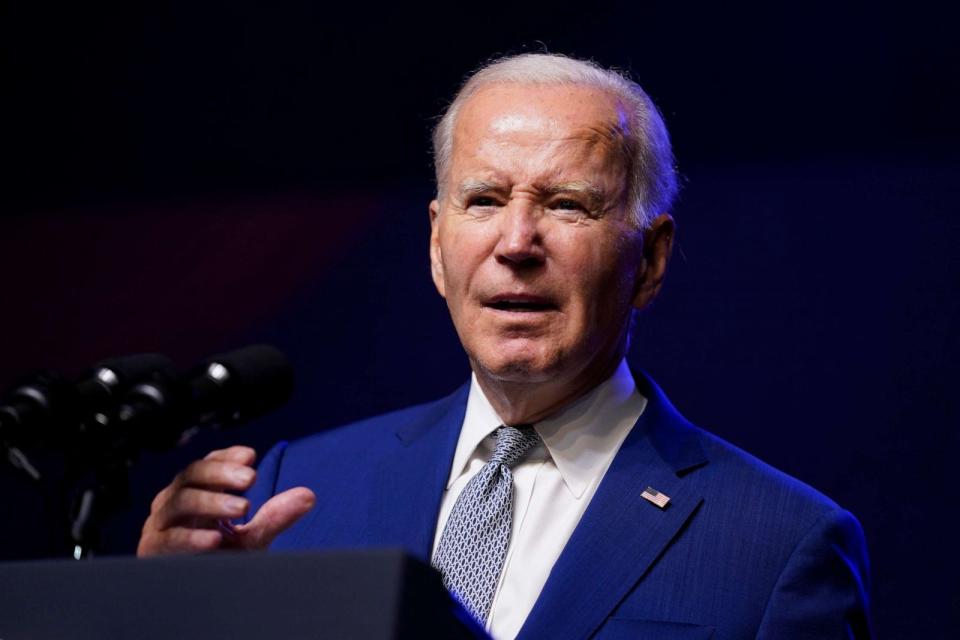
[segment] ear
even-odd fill
[[[431,275],[436,288],[441,296],[445,298],[445,288],[443,267],[442,252],[439,239],[439,227],[440,205],[438,200],[433,200],[429,205],[429,212],[431,228],[430,247]]]
[[[659,292],[661,288],[672,251],[676,228],[674,221],[669,214],[663,213],[653,220],[649,228],[643,232],[643,251],[637,274],[637,286],[633,305],[638,311],[649,305]]]

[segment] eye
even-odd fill
[[[557,198],[549,203],[548,208],[559,218],[579,222],[583,221],[594,216],[584,204],[577,200],[570,198]]]
[[[496,196],[484,195],[474,195],[467,199],[466,204],[465,211],[470,215],[477,218],[486,218],[495,214],[502,205],[500,201]]]
[[[574,199],[564,198],[553,201],[550,206],[554,209],[569,211],[585,211],[585,207]]]
[[[497,201],[493,197],[487,196],[475,196],[468,201],[468,207],[490,207],[497,206]]]

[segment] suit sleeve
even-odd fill
[[[245,494],[250,503],[245,522],[249,521],[265,502],[275,494],[283,459],[288,443],[282,440],[272,447],[262,459],[257,468],[257,474],[254,484]]]
[[[847,511],[835,510],[820,518],[797,545],[773,589],[757,634],[757,639],[794,638],[826,639],[839,638],[872,639],[869,609],[869,566],[863,532],[857,520]]]

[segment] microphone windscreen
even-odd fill
[[[257,344],[207,358],[203,363],[208,376],[216,375],[211,369],[211,365],[220,365],[229,373],[224,383],[224,401],[241,416],[241,420],[247,420],[258,416],[277,408],[286,402],[292,393],[294,384],[293,370],[287,358],[275,347],[265,344]]]
[[[93,365],[94,373],[107,368],[116,375],[121,386],[140,381],[149,377],[156,372],[169,372],[174,370],[174,365],[171,359],[160,354],[152,353],[145,353],[107,359]]]

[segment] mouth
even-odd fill
[[[541,296],[525,294],[503,294],[492,297],[483,303],[484,307],[502,311],[517,313],[537,313],[557,310],[558,306],[551,299]]]

